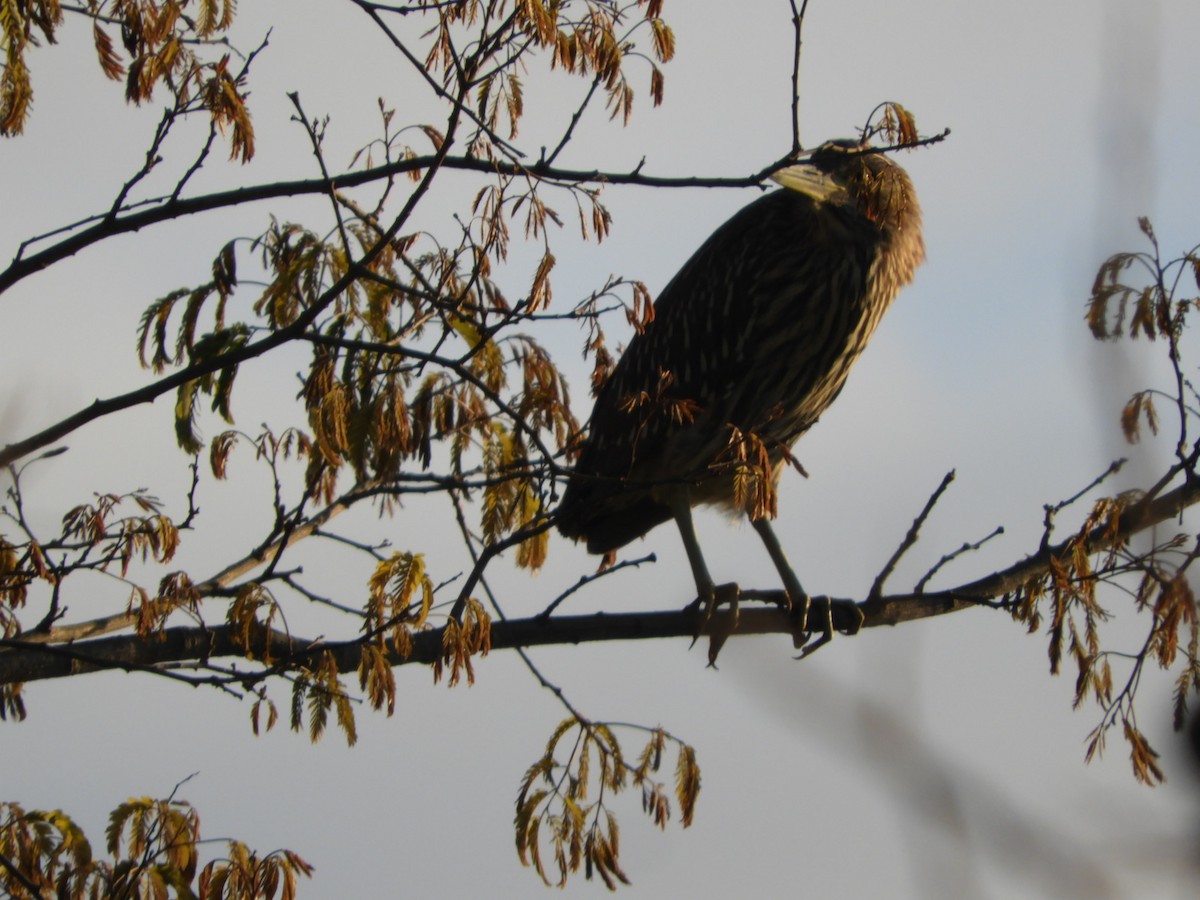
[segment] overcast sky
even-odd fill
[[[1130,392],[1162,374],[1142,353],[1092,342],[1082,318],[1096,266],[1113,251],[1142,248],[1135,217],[1149,215],[1170,255],[1199,242],[1197,169],[1200,6],[1190,0],[971,3],[812,0],[806,34],[801,103],[805,143],[853,134],[880,100],[903,102],[927,134],[952,128],[949,141],[903,157],[924,206],[929,261],[893,307],[837,403],[796,449],[811,478],[785,477],[778,528],[806,587],[815,592],[861,597],[946,470],[959,476],[892,583],[904,588],[944,554],[1003,525],[1006,534],[946,574],[964,580],[1036,549],[1044,504],[1070,496],[1119,455],[1132,457],[1122,487],[1137,487],[1165,447],[1125,447],[1116,418]],[[1169,783],[1154,791],[1134,784],[1119,734],[1103,760],[1085,767],[1082,753],[1097,710],[1071,711],[1072,677],[1050,678],[1044,642],[1000,614],[980,610],[841,640],[800,664],[785,637],[732,640],[714,672],[685,641],[542,649],[534,659],[588,716],[663,726],[695,745],[704,780],[695,826],[658,833],[644,823],[635,794],[615,804],[634,897],[1194,897],[1197,794],[1169,728],[1169,682],[1147,678],[1140,724],[1163,753]],[[28,687],[29,721],[0,731],[8,775],[0,794],[34,808],[64,808],[101,844],[105,813],[130,795],[167,794],[183,777],[209,837],[233,835],[264,851],[286,845],[318,867],[303,896],[538,896],[537,877],[516,862],[510,828],[517,783],[564,712],[508,652],[481,661],[474,688],[431,687],[428,670],[400,670],[397,716],[360,715],[357,748],[332,733],[317,747],[283,729],[255,739],[236,700],[142,677],[112,674]],[[133,350],[137,318],[152,298],[205,278],[209,259],[229,235],[261,232],[271,212],[286,220],[325,214],[318,202],[295,202],[158,227],[80,256],[6,294],[0,336],[0,443],[139,382]],[[788,2],[666,2],[678,45],[661,110],[641,101],[626,131],[589,119],[562,163],[664,175],[746,175],[788,149],[791,42]],[[294,0],[288,4],[242,4],[237,31],[244,45],[275,28],[251,81],[260,155],[245,171],[217,165],[210,184],[315,175],[284,92],[297,89],[310,115],[330,114],[330,158],[343,162],[372,136],[380,93],[414,122],[435,115],[409,73],[349,4]],[[0,144],[5,197],[0,250],[110,204],[115,187],[137,164],[157,113],[127,110],[86,56],[88,33],[76,31],[34,57],[36,101],[27,136]],[[615,217],[613,237],[597,249],[562,238],[554,291],[564,306],[616,271],[660,289],[701,240],[753,194],[713,190],[658,192],[612,187],[604,195]],[[170,405],[161,403],[71,437],[71,452],[33,480],[35,513],[50,521],[94,491],[148,486],[172,501],[186,489],[186,465],[170,445]],[[616,574],[573,599],[574,610],[681,607],[695,593],[676,531],[664,526],[627,554],[657,553],[657,565]],[[770,587],[771,567],[753,531],[707,512],[697,522],[715,579]],[[542,574],[495,573],[514,614],[537,611],[596,562],[558,539]],[[447,509],[429,508],[386,524],[398,546],[427,551],[436,580],[465,568]],[[229,527],[183,555],[199,576],[244,533],[243,507],[262,498],[214,487],[203,511]],[[567,365],[580,418],[588,412],[578,334],[565,330],[548,338]],[[297,364],[252,365],[240,379],[292,397]],[[277,393],[248,391],[234,411],[248,431],[274,412]],[[362,594],[363,580],[331,569],[320,583],[349,600]],[[542,92],[532,67],[528,103],[563,101],[571,88],[559,79]],[[1133,650],[1144,625],[1117,622]],[[572,895],[604,890],[577,878]]]

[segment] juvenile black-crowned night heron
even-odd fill
[[[792,445],[832,403],[887,308],[924,258],[920,211],[913,187],[903,168],[855,141],[822,144],[803,162],[778,171],[772,178],[783,186],[746,206],[709,237],[658,296],[653,321],[633,339],[598,395],[586,437],[559,509],[559,530],[568,537],[585,540],[591,553],[610,553],[672,517],[679,526],[700,597],[711,609],[715,589],[695,536],[690,507],[716,503],[747,514],[760,535],[807,632],[808,600],[772,529],[774,488]],[[827,609],[822,643],[832,630]]]

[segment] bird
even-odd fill
[[[795,443],[834,401],[884,314],[925,257],[920,208],[912,182],[903,168],[864,141],[838,140],[826,142],[770,176],[780,186],[743,207],[707,238],[656,298],[652,320],[633,337],[599,391],[557,511],[557,527],[565,537],[585,542],[589,552],[609,555],[672,518],[677,522],[700,599],[710,615],[717,591],[697,540],[691,514],[695,505],[718,505],[749,518],[782,580],[791,609],[799,611],[803,641],[809,641],[809,601],[769,521],[776,513],[775,488]],[[827,606],[819,644],[832,637],[832,612]]]

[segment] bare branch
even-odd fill
[[[802,55],[803,33],[804,18],[809,0],[803,0],[798,10],[796,0],[789,0],[792,12],[792,21],[794,36],[794,43],[792,73],[792,154],[798,154],[802,149],[800,122],[800,67]]]
[[[901,558],[917,541],[920,529],[936,504],[955,477],[955,470],[950,470],[943,478],[940,484],[930,496],[924,507],[918,515],[901,543],[878,574],[868,594],[868,604],[882,596],[883,586]]]

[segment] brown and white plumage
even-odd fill
[[[753,435],[767,451],[776,478],[787,450],[837,397],[852,366],[902,285],[909,283],[924,254],[917,197],[905,172],[896,164],[849,141],[824,144],[805,163],[780,171],[774,178],[785,186],[750,203],[713,233],[658,296],[653,323],[633,339],[597,398],[588,433],[559,509],[559,530],[600,554],[616,549],[675,516],[688,543],[691,506],[703,503],[737,504],[732,467],[724,464],[733,434]],[[711,591],[706,571],[695,571],[699,589]],[[695,570],[699,549],[688,546]],[[777,544],[771,555],[780,564]]]

